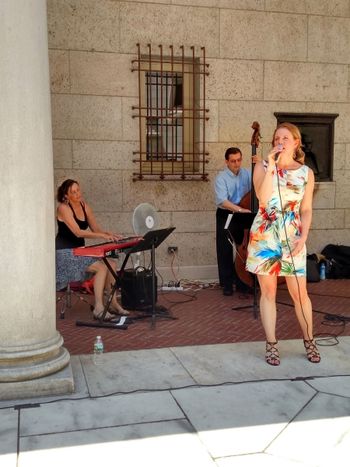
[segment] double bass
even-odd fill
[[[260,143],[261,136],[260,131],[260,124],[255,120],[252,125],[253,133],[251,139],[251,151],[252,155],[251,170],[251,186],[250,190],[242,199],[239,204],[243,209],[248,209],[253,213],[257,213],[257,199],[254,191],[253,180],[253,174],[255,162],[253,160],[253,156],[255,156],[258,147]],[[238,276],[241,281],[250,288],[254,288],[254,276],[249,272],[245,268],[247,256],[247,251],[249,240],[249,235],[250,229],[246,228],[244,231],[242,243],[237,248],[235,263],[235,269]]]

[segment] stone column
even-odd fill
[[[56,329],[55,316],[55,246],[53,167],[50,102],[46,0],[0,0],[0,156],[1,160],[0,179],[0,252],[0,398],[25,397],[42,393],[60,393],[72,390],[72,383],[62,385],[58,378],[57,388],[52,378],[47,384],[47,376],[58,372],[69,364],[70,356],[66,349],[62,347],[63,339]]]

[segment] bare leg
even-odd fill
[[[266,336],[266,348],[265,359],[267,363],[273,366],[277,366],[281,363],[277,346],[276,331],[276,320],[277,316],[276,301],[277,279],[275,276],[258,275],[261,292],[260,305],[260,310],[262,322]]]
[[[304,346],[306,350],[308,360],[313,363],[320,363],[321,358],[313,338],[313,328],[312,305],[307,292],[306,277],[293,277],[295,276],[286,278],[289,293],[294,303],[296,315],[302,331],[304,342]]]
[[[312,305],[307,292],[306,283],[306,277],[298,277],[297,279],[293,276],[289,277],[286,277],[286,281],[289,293],[293,301],[297,318],[301,328],[304,340],[313,340],[313,328],[312,309]]]
[[[129,313],[127,310],[123,309],[123,308],[119,303],[117,299],[116,292],[113,295],[111,304],[114,309],[118,312],[118,314],[124,315],[128,315]],[[105,289],[109,294],[111,291],[113,283],[114,285],[115,280],[113,276],[109,270],[107,269],[108,272],[106,278],[105,285]],[[117,262],[112,260],[107,260],[115,271],[117,270]]]
[[[88,267],[87,271],[95,273],[94,280],[94,289],[95,305],[94,314],[98,315],[100,313],[104,310],[104,304],[103,300],[105,284],[107,276],[108,269],[101,261],[97,261]]]
[[[267,342],[276,342],[276,320],[277,316],[276,303],[277,278],[275,276],[265,275],[258,275],[258,279],[260,287],[261,292],[260,305],[260,310],[261,318],[265,333]]]

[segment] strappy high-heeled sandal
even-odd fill
[[[313,339],[311,340],[307,340],[303,340],[306,352],[307,358],[311,363],[318,363],[321,361],[321,357],[316,345]]]
[[[116,320],[116,316],[109,312],[107,312],[102,320],[108,322],[115,320]],[[93,313],[93,317],[95,320],[99,320],[101,321],[103,316],[104,310],[98,312],[94,309]]]
[[[277,366],[280,365],[280,359],[279,352],[277,347],[278,341],[274,342],[270,342],[266,341],[266,350],[265,359],[268,364],[273,366]]]

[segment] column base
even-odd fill
[[[31,345],[16,347],[12,347],[8,349],[4,349],[0,347],[0,383],[5,383],[25,381],[43,377],[55,373],[59,371],[69,364],[70,356],[67,350],[63,346],[63,338],[57,331],[52,338],[46,341]]]
[[[15,382],[0,383],[0,400],[4,400],[25,399],[35,397],[60,395],[73,393],[75,388],[73,374],[70,362],[66,367],[54,374],[32,380]]]

